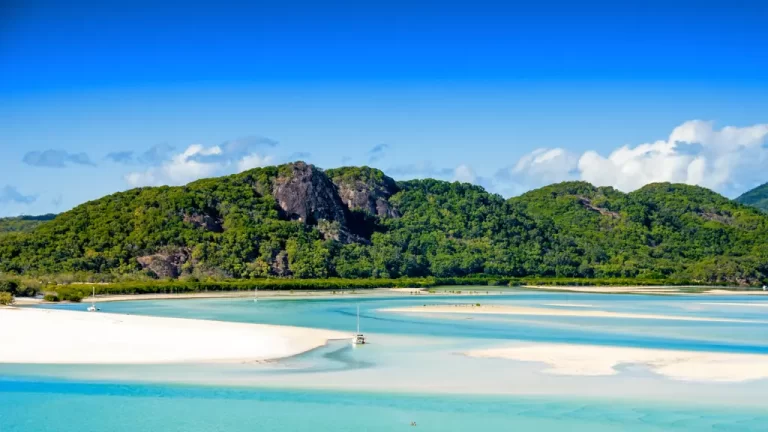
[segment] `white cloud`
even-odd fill
[[[238,172],[240,172],[259,167],[270,165],[272,162],[272,156],[261,156],[257,154],[251,154],[243,157],[238,163]]]
[[[521,158],[510,171],[511,177],[531,177],[536,179],[541,184],[547,184],[564,180],[569,179],[574,175],[574,169],[577,162],[577,158],[565,149],[559,148],[548,149],[544,148],[540,148]]]
[[[477,177],[472,168],[465,164],[461,164],[454,169],[453,180],[456,181],[468,183],[476,183]]]
[[[562,148],[539,148],[524,156],[517,161],[515,165],[501,170],[495,174],[492,190],[507,196],[517,195],[531,189],[554,183],[578,178],[577,167],[579,157]]]
[[[764,145],[768,131],[768,123],[745,127],[725,127],[717,131],[712,123],[694,119],[676,127],[667,139],[632,147],[625,145],[613,151],[607,158],[593,151],[584,153],[579,160],[578,166],[582,179],[597,185],[608,185],[624,191],[631,191],[653,182],[676,182],[703,186],[725,193],[740,189],[759,181],[765,181],[764,165],[768,158],[768,150]]]
[[[514,194],[559,181],[581,179],[599,186],[612,186],[624,191],[632,191],[652,182],[673,182],[704,186],[726,194],[734,194],[768,180],[764,170],[768,157],[768,149],[765,144],[768,136],[768,123],[744,127],[728,126],[716,131],[712,122],[693,120],[684,123],[675,128],[666,140],[660,140],[635,146],[625,145],[614,150],[606,157],[594,151],[587,151],[579,156],[561,148],[539,149],[523,157],[513,166],[499,172],[496,177],[497,188]]]
[[[201,178],[230,174],[269,164],[273,159],[269,156],[263,156],[256,153],[243,154],[226,146],[219,146],[205,147],[199,144],[193,144],[181,153],[173,155],[167,160],[158,166],[150,168],[144,171],[132,172],[125,176],[126,181],[132,186],[182,185]]]

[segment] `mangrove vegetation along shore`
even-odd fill
[[[554,287],[563,286],[667,286],[688,287],[695,286],[689,281],[674,280],[609,278],[604,279],[562,278],[493,278],[485,277],[463,278],[442,278],[429,277],[423,278],[377,279],[345,279],[339,278],[317,279],[299,279],[277,278],[241,280],[173,280],[151,281],[141,280],[110,283],[79,283],[39,285],[35,288],[25,287],[24,283],[13,279],[0,279],[0,292],[21,297],[43,294],[47,301],[79,301],[95,293],[100,295],[182,294],[189,293],[250,291],[257,289],[264,291],[336,291],[384,288],[411,288],[428,289],[441,286],[497,287],[548,286]]]

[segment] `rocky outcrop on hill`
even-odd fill
[[[355,167],[328,170],[327,173],[338,189],[338,193],[345,205],[351,210],[360,210],[377,217],[400,217],[399,213],[388,201],[390,197],[400,190],[395,181],[378,170],[366,167],[359,168]]]
[[[205,230],[219,233],[223,231],[221,219],[204,213],[187,213],[183,215],[183,221]]]
[[[345,207],[338,195],[335,186],[323,172],[312,165],[300,162],[285,166],[285,170],[273,181],[272,193],[285,217],[292,220],[298,220],[314,226],[321,220],[338,221],[342,228],[346,226],[346,220]]]
[[[138,257],[136,259],[143,269],[150,272],[155,276],[159,278],[177,278],[182,272],[182,267],[190,258],[190,251],[184,247],[176,250]]]

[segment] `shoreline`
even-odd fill
[[[266,290],[258,292],[258,299],[283,298],[303,299],[308,298],[334,298],[355,297],[373,295],[385,296],[399,293],[410,292],[426,295],[427,291],[417,288],[374,288],[364,289],[336,290],[334,295],[333,290]],[[119,294],[112,294],[84,297],[80,303],[85,304],[92,302],[99,303],[126,301],[155,300],[215,299],[220,298],[255,298],[254,291],[239,291],[220,291],[185,293]],[[42,304],[72,304],[72,302],[63,301],[59,302],[51,302],[36,298],[22,297],[16,297],[15,306],[22,306]]]
[[[759,296],[768,296],[768,292],[752,290],[729,290],[716,287],[696,292],[681,291],[682,286],[544,286],[527,285],[510,287],[490,287],[483,285],[449,286],[456,289],[452,291],[441,289],[448,286],[439,286],[432,288],[384,288],[361,288],[342,290],[323,289],[313,290],[263,290],[258,293],[258,299],[279,298],[328,298],[396,295],[400,294],[459,297],[474,296],[489,296],[511,294],[516,291],[541,292],[611,294],[615,295],[629,294],[673,296],[734,296],[738,295]],[[84,297],[82,303],[95,303],[125,301],[158,300],[208,299],[223,298],[245,298],[254,297],[254,291],[236,290],[238,291],[220,291],[181,293],[119,294],[109,294]],[[39,298],[15,297],[15,306],[28,306],[42,304],[72,303],[67,301],[57,302],[49,302]],[[88,285],[100,285],[96,283]],[[688,288],[698,288],[693,286]]]
[[[0,363],[43,364],[170,364],[181,363],[264,362],[294,356],[325,345],[330,341],[350,338],[351,334],[330,330],[298,327],[179,318],[27,308],[0,307],[0,328],[15,329],[4,336],[0,353]]]

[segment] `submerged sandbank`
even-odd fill
[[[623,364],[643,364],[656,373],[675,380],[736,382],[768,378],[768,355],[684,351],[587,345],[555,344],[537,343],[511,347],[468,351],[465,355],[478,358],[497,358],[521,361],[546,363],[549,367],[545,373],[564,375],[584,375],[588,376],[611,375],[618,373],[616,367]]]
[[[4,335],[0,352],[0,363],[77,364],[138,364],[192,362],[237,362],[260,361],[288,357],[322,346],[329,340],[346,338],[350,335],[335,331],[295,327],[132,315],[22,308],[0,308],[0,328],[9,329]]]
[[[495,305],[455,304],[451,305],[429,305],[410,307],[380,309],[382,312],[450,314],[488,314],[534,316],[580,317],[597,318],[624,318],[637,319],[691,321],[710,322],[759,323],[768,323],[768,321],[746,320],[723,318],[711,318],[674,315],[627,313],[596,310],[590,310],[585,307],[586,310],[576,310],[530,307]]]

